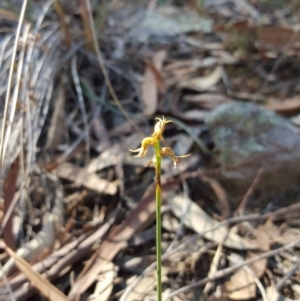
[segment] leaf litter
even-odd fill
[[[44,2],[34,1],[28,5],[23,22],[18,9],[27,1],[2,2],[0,6],[2,31],[0,43],[0,84],[1,151],[1,234],[0,250],[2,263],[0,293],[0,300],[42,300],[42,295],[55,300],[77,299],[103,300],[153,300],[155,293],[155,267],[153,169],[144,166],[152,157],[134,161],[127,149],[136,149],[141,133],[150,134],[154,118],[163,115],[177,124],[166,131],[166,143],[181,153],[193,153],[176,171],[166,160],[163,165],[163,271],[164,299],[172,296],[173,300],[251,300],[300,299],[298,258],[300,226],[299,193],[299,79],[299,6],[298,2],[270,1],[151,1],[151,5],[130,1],[82,1],[76,6],[64,0]],[[4,95],[11,92],[11,103]],[[16,247],[12,252],[6,247]]]

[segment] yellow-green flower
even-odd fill
[[[165,145],[166,144],[164,139],[162,135],[163,135],[165,129],[165,125],[172,122],[172,120],[168,120],[164,118],[164,115],[163,118],[155,118],[157,121],[154,127],[154,131],[151,137],[147,137],[142,140],[140,148],[134,150],[130,149],[129,150],[130,152],[139,153],[133,157],[137,157],[141,158],[143,157],[147,154],[148,148],[148,146],[155,146],[158,140],[159,140],[163,141]],[[170,147],[163,147],[160,151],[159,155],[162,157],[169,156],[172,160],[175,168],[177,167],[177,163],[181,162],[180,159],[183,158],[189,157],[191,154],[184,155],[180,156],[176,156],[173,151]],[[147,166],[151,164],[156,165],[156,156],[154,156],[152,160],[145,166]]]

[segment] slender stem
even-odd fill
[[[155,163],[156,181],[156,251],[157,273],[157,301],[162,301],[162,286],[161,265],[162,267],[161,260],[162,253],[161,248],[161,164],[160,147],[160,143],[158,139],[155,145],[155,147],[156,165]]]

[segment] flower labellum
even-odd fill
[[[149,145],[153,146],[155,143],[155,138],[151,137],[147,137],[142,140],[141,147],[135,150],[128,149],[132,152],[137,152],[139,153],[135,156],[133,157],[140,157],[140,158],[144,157],[147,153],[148,147]]]

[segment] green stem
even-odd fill
[[[156,178],[156,251],[157,273],[157,301],[162,301],[162,285],[161,266],[162,268],[161,259],[162,254],[161,247],[161,164],[160,147],[160,143],[158,139],[155,145],[156,167],[155,165]]]

